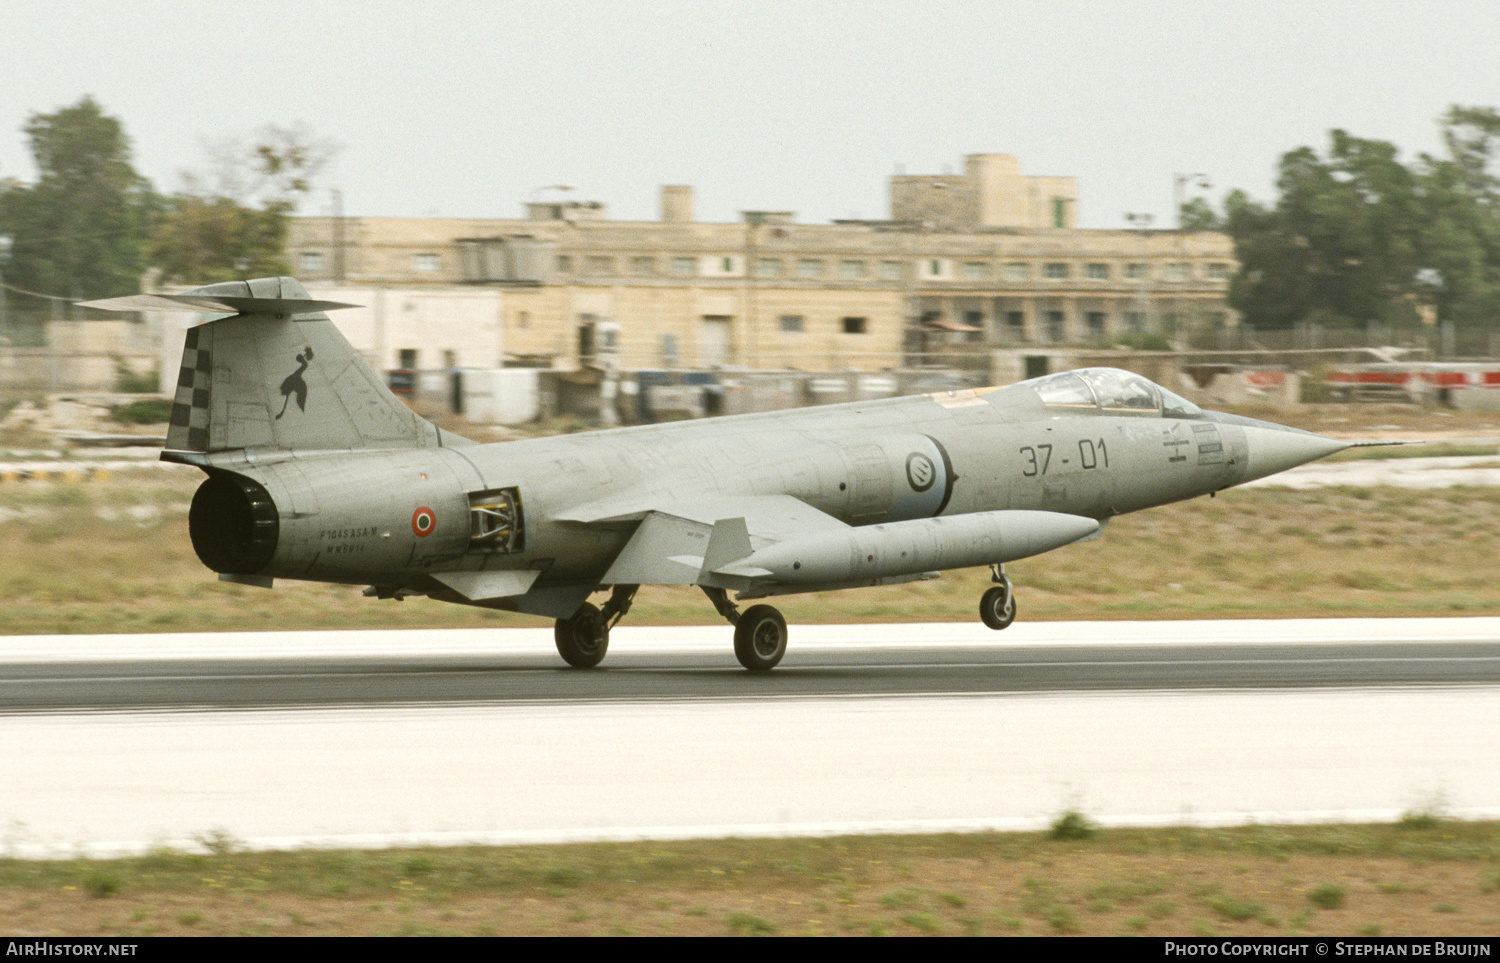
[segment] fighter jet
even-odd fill
[[[1016,616],[1015,594],[1003,564],[1095,537],[1112,516],[1209,494],[1332,454],[1350,443],[1254,419],[1207,411],[1139,375],[1107,367],[1076,370],[997,387],[481,445],[427,423],[387,389],[324,313],[348,305],[313,300],[294,278],[218,283],[176,295],[144,295],[85,303],[114,310],[187,310],[211,315],[188,329],[163,460],[197,466],[207,475],[190,504],[189,533],[198,558],[225,581],[268,587],[278,578],[362,585],[378,600],[415,596],[554,618],[557,650],[571,667],[596,667],[606,655],[610,635],[642,585],[697,585],[734,629],[734,654],[752,672],[770,671],[787,652],[788,625],[775,607],[757,601],[778,595],[884,585],[936,577],[945,570],[988,565],[995,584],[979,599],[979,617],[993,630],[1008,627]],[[588,598],[608,589],[600,607]]]

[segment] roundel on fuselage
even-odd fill
[[[933,460],[923,452],[912,452],[906,459],[906,473],[908,484],[913,491],[919,493],[925,492],[932,487],[940,474]]]
[[[946,452],[933,438],[923,435],[913,437],[911,447],[904,460],[904,490],[896,499],[885,521],[897,521],[930,517],[939,514],[950,499],[955,478]]]

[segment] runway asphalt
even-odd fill
[[[994,694],[1041,692],[1471,684],[1500,682],[1500,619],[1419,619],[1116,623],[1027,623],[998,634],[965,623],[922,626],[793,626],[787,658],[766,676],[746,672],[733,660],[728,626],[616,628],[608,658],[597,670],[568,670],[554,653],[549,629],[514,628],[489,631],[264,633],[217,635],[0,638],[0,711],[290,707],[347,705],[555,702]]]

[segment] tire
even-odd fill
[[[1003,630],[1014,621],[1016,614],[1016,607],[1013,594],[1004,587],[997,586],[988,590],[982,597],[980,604],[980,616],[985,625],[994,630]]]
[[[754,672],[768,672],[778,664],[785,655],[787,642],[787,626],[784,618],[778,610],[769,605],[755,605],[741,614],[735,627],[735,653],[738,661],[747,669]]]
[[[567,664],[575,668],[591,668],[597,666],[604,658],[608,648],[608,627],[598,608],[590,603],[585,603],[571,619],[558,619],[555,624],[555,639],[558,652]]]

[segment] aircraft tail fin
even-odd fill
[[[249,449],[334,450],[439,446],[466,442],[429,424],[393,395],[323,312],[350,305],[312,300],[295,278],[283,277],[208,285],[177,295],[145,295],[86,303],[90,306],[116,310],[177,310],[234,313],[188,328],[165,448],[170,452],[203,453]]]

